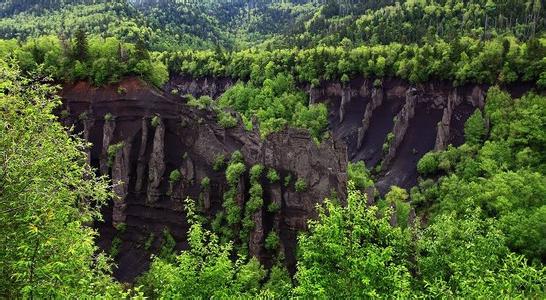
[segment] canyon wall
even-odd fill
[[[306,229],[306,221],[315,216],[315,206],[333,193],[343,202],[346,191],[347,152],[343,143],[328,140],[318,146],[305,131],[292,129],[273,134],[262,140],[257,131],[247,131],[240,125],[226,130],[217,124],[216,114],[212,111],[194,109],[184,104],[184,99],[155,89],[133,77],[115,85],[96,88],[84,82],[65,86],[61,93],[64,111],[62,121],[92,143],[88,153],[89,162],[103,174],[111,177],[114,184],[113,190],[117,196],[104,211],[104,222],[96,224],[100,234],[99,245],[107,251],[111,249],[113,240],[118,240],[115,276],[122,281],[131,281],[148,267],[151,252],[156,254],[166,241],[163,232],[167,229],[176,241],[176,249],[186,249],[188,225],[183,204],[187,197],[198,200],[201,212],[212,219],[222,208],[223,195],[229,189],[223,169],[215,171],[213,165],[220,155],[228,158],[238,149],[243,155],[247,171],[239,180],[237,195],[238,202],[244,213],[244,205],[249,199],[248,169],[256,163],[277,171],[281,177],[280,182],[270,182],[263,176],[262,181],[264,203],[252,217],[254,225],[247,242],[249,254],[258,258],[266,265],[270,264],[272,257],[282,252],[290,269],[295,269],[296,232]],[[281,240],[279,249],[275,251],[265,250],[264,239],[272,231],[276,232]],[[308,183],[305,191],[296,191],[294,184],[298,178]],[[176,169],[180,174],[180,180],[170,181],[169,176]],[[265,208],[273,202],[280,208],[272,212]],[[211,183],[205,186],[200,183],[207,177]],[[286,177],[293,178],[287,183],[283,183]]]
[[[426,153],[432,150],[443,150],[450,144],[457,146],[464,143],[464,123],[475,110],[483,108],[487,87],[479,85],[471,85],[456,87],[447,82],[435,81],[414,85],[398,79],[371,80],[359,78],[345,84],[330,82],[317,87],[306,87],[310,96],[309,103],[323,102],[329,106],[329,126],[335,140],[345,141],[348,151],[348,156],[351,161],[364,161],[367,167],[375,172],[376,186],[381,194],[386,193],[392,185],[409,188],[416,184],[418,176],[416,166],[419,159]]]
[[[368,168],[375,171],[376,186],[381,194],[387,193],[392,185],[409,188],[416,184],[418,176],[416,166],[419,159],[426,153],[432,150],[443,150],[450,144],[457,146],[464,143],[464,124],[470,115],[477,109],[483,109],[486,94],[488,87],[484,85],[469,85],[454,87],[450,82],[440,81],[432,81],[422,84],[411,84],[403,80],[388,78],[381,80],[365,79],[360,77],[345,84],[337,82],[324,82],[319,86],[300,85],[300,88],[309,94],[309,104],[324,103],[329,107],[329,128],[335,140],[346,143],[349,161],[364,161]],[[219,79],[209,78],[196,79],[180,76],[174,78],[168,85],[168,90],[175,90],[180,95],[191,94],[195,96],[208,95],[214,98],[222,94],[234,82],[224,78]]]

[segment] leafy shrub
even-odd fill
[[[230,186],[236,186],[241,176],[246,170],[246,168],[244,164],[240,162],[236,162],[238,163],[230,163],[230,164],[226,170],[226,178]]]
[[[307,184],[304,179],[300,178],[299,177],[295,184],[295,188],[297,192],[303,192],[307,190]]]
[[[182,176],[180,171],[177,169],[176,169],[172,171],[169,176],[169,180],[171,183],[175,183],[180,181]]]
[[[127,93],[127,89],[121,86],[120,85],[117,89],[117,93],[120,95],[123,95]]]
[[[202,96],[196,99],[193,95],[190,94],[185,96],[188,98],[187,104],[190,106],[195,107],[202,110],[213,106],[214,100],[209,96]]]
[[[277,233],[273,231],[271,231],[267,236],[265,240],[265,248],[268,250],[273,251],[279,248],[280,239]]]
[[[263,206],[263,200],[262,198],[263,194],[263,190],[262,186],[258,183],[254,182],[251,186],[250,191],[249,189],[250,198],[248,202],[246,204],[247,211],[249,214],[253,214],[255,212],[261,207]]]
[[[349,163],[348,168],[348,178],[355,184],[355,188],[362,190],[375,185],[370,177],[370,174],[365,165],[363,161],[360,161],[356,163]]]
[[[281,205],[275,202],[271,202],[268,206],[267,208],[268,212],[272,213],[276,213],[277,212],[281,209]]]
[[[226,212],[226,220],[229,225],[234,225],[240,222],[241,218],[241,209],[237,203],[235,198],[236,196],[236,192],[233,188],[224,193],[223,200],[223,206]]]
[[[150,232],[150,233],[145,241],[144,245],[144,249],[147,251],[149,251],[150,250],[153,243],[155,239],[155,236],[153,232]]]
[[[244,158],[242,154],[239,150],[235,151],[234,151],[231,156],[230,163],[234,163],[239,162],[244,163]]]
[[[161,118],[157,115],[156,115],[152,118],[151,123],[152,127],[157,128],[155,127],[159,126],[160,122],[161,122]]]
[[[287,187],[289,186],[292,180],[292,176],[293,175],[289,174],[284,178],[284,186]]]
[[[107,150],[108,162],[107,161],[108,166],[112,166],[116,155],[117,155],[118,152],[122,150],[124,146],[124,142],[120,142],[115,144],[109,145],[109,146]]]
[[[175,252],[174,252],[176,244],[176,242],[170,232],[168,228],[164,228],[163,233],[162,231],[163,235],[162,243],[160,251],[158,255],[160,258],[169,260],[170,258],[174,256]]]
[[[217,172],[221,170],[224,167],[225,163],[225,156],[222,154],[220,154],[216,156],[213,163],[213,170]]]
[[[268,171],[267,175],[267,179],[272,183],[277,183],[280,179],[280,177],[276,170],[270,168]]]
[[[394,138],[394,133],[390,132],[389,132],[384,143],[382,147],[383,152],[386,153],[387,153],[392,142]]]
[[[438,154],[434,152],[428,152],[420,159],[417,165],[417,169],[419,173],[423,175],[434,174],[438,169],[439,162],[438,161]]]
[[[218,123],[221,127],[226,128],[231,128],[236,126],[237,124],[237,119],[233,116],[232,116],[230,112],[222,111],[221,110],[218,114]]]
[[[120,233],[124,233],[127,227],[127,224],[123,222],[122,223],[118,223],[115,227],[118,232]]]
[[[262,174],[264,170],[264,166],[260,164],[256,164],[251,168],[250,173],[251,181],[259,181]]]
[[[210,185],[210,178],[208,177],[204,177],[201,181],[201,186],[203,189],[207,189]]]
[[[106,121],[110,121],[114,120],[114,116],[110,113],[106,113],[108,114],[105,114],[104,119]]]
[[[122,240],[117,236],[115,236],[112,241],[111,246],[109,252],[110,256],[114,258],[119,254],[120,249],[122,242]]]

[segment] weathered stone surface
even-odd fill
[[[165,163],[165,151],[164,146],[165,126],[161,119],[155,130],[153,142],[152,152],[150,158],[148,166],[148,171],[149,175],[148,177],[147,200],[151,203],[157,201],[161,195],[160,188],[166,168]]]
[[[136,180],[135,191],[141,192],[143,187],[146,180],[145,176],[146,166],[147,168],[146,153],[148,140],[148,136],[149,120],[147,117],[143,117],[141,123],[141,141],[139,149],[138,157],[137,162],[137,175]]]
[[[95,122],[94,118],[88,118],[84,120],[83,121],[83,127],[84,125],[83,134],[83,139],[87,141],[91,140],[90,139],[90,134]],[[90,148],[86,148],[86,162],[89,164],[91,164],[91,150]]]
[[[130,155],[132,147],[132,140],[123,142],[124,144],[121,150],[116,153],[112,169],[112,180],[114,184],[113,189],[116,196],[114,199],[114,203],[112,215],[113,225],[115,226],[126,222],[125,210],[127,206],[127,197],[129,192],[130,172],[130,166],[131,160]]]
[[[384,156],[382,168],[384,171],[389,165],[392,159],[394,159],[398,147],[401,143],[404,138],[409,125],[409,122],[413,117],[415,113],[415,106],[417,102],[418,93],[417,89],[413,88],[409,88],[406,93],[406,101],[404,106],[396,117],[396,121],[392,132],[395,136],[389,145],[388,153]]]
[[[350,102],[351,100],[351,91],[349,87],[344,87],[342,92],[342,96],[341,100],[340,109],[339,113],[340,117],[339,123],[342,123],[344,119],[346,107]]]
[[[358,128],[358,132],[357,149],[361,148],[363,143],[364,137],[369,127],[373,111],[383,103],[384,95],[382,87],[374,87],[371,94],[371,102],[367,103],[366,110],[364,116],[362,120],[362,127]]]
[[[263,213],[262,209],[260,209],[252,215],[252,220],[254,224],[254,228],[252,230],[250,234],[249,243],[249,255],[253,257],[257,257],[259,259],[263,260],[264,252],[263,254],[265,236],[263,220]]]
[[[206,95],[211,97],[216,98],[232,86],[234,83],[230,78],[212,78],[208,77],[197,79],[190,78],[182,76],[176,76],[170,80],[165,87],[165,91],[173,95],[184,96],[189,94],[198,97]]]
[[[452,116],[456,105],[461,102],[460,101],[456,87],[448,97],[447,106],[443,109],[443,113],[442,120],[438,124],[436,140],[435,146],[434,150],[438,151],[445,150],[448,145],[450,134],[450,128]]]
[[[116,124],[114,120],[105,120],[103,128],[103,135],[102,150],[100,160],[100,170],[101,174],[108,174],[108,168],[109,170],[108,161],[108,149],[111,144],[112,139],[114,135]]]

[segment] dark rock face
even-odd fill
[[[179,95],[183,96],[189,94],[195,97],[205,96],[209,96],[214,99],[215,99],[231,87],[235,82],[229,78],[214,78],[208,77],[196,79],[190,77],[179,75],[180,76],[175,76],[165,85],[164,90],[172,95]]]
[[[324,102],[330,107],[329,123],[334,139],[344,141],[347,146],[349,160],[354,161],[364,161],[369,169],[378,167],[377,187],[382,194],[386,193],[393,184],[408,189],[417,183],[416,163],[426,152],[433,150],[443,150],[450,144],[457,146],[464,142],[464,123],[476,108],[483,109],[486,87],[477,85],[458,87],[454,87],[449,83],[436,81],[424,84],[412,85],[399,79],[384,79],[380,85],[374,85],[373,80],[358,78],[343,87],[338,83],[325,83],[320,87],[309,88],[311,103]]]
[[[248,241],[249,253],[268,265],[274,253],[264,248],[264,239],[273,230],[281,237],[280,251],[284,251],[288,266],[293,270],[295,263],[296,233],[306,228],[306,221],[315,216],[315,205],[335,193],[343,202],[346,191],[347,150],[343,142],[326,141],[317,146],[306,132],[292,129],[272,134],[263,141],[255,131],[246,131],[240,126],[228,129],[220,127],[213,112],[195,110],[185,105],[182,99],[157,90],[136,79],[127,79],[120,84],[127,92],[121,94],[117,92],[119,85],[94,88],[85,83],[66,86],[62,92],[64,107],[70,114],[63,122],[74,127],[93,144],[88,154],[90,163],[113,179],[116,198],[110,206],[104,209],[104,222],[97,224],[100,234],[98,242],[102,248],[108,250],[114,237],[121,239],[122,243],[116,261],[118,267],[114,274],[122,281],[131,281],[148,267],[150,254],[159,251],[163,242],[163,230],[167,229],[177,242],[176,249],[187,248],[186,237],[188,226],[182,203],[186,198],[201,199],[203,213],[211,218],[222,208],[223,194],[229,189],[223,170],[217,172],[211,167],[218,155],[230,156],[236,149],[241,151],[248,169],[257,163],[276,170],[281,176],[281,183],[270,183],[264,177],[262,181],[264,206],[252,215],[255,226]],[[248,172],[239,180],[237,200],[242,207],[249,198]],[[294,183],[297,178],[304,179],[308,187],[305,192],[295,192]],[[169,174],[176,169],[182,174],[179,181],[169,182]],[[266,207],[273,202],[281,208],[271,213]],[[290,174],[293,179],[287,187],[282,179]],[[122,233],[113,227],[124,223],[126,228]],[[200,183],[206,176],[211,182],[204,188]],[[108,149],[113,145],[121,145],[114,154]],[[216,88],[207,90],[211,96],[221,89]]]

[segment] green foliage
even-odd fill
[[[522,254],[535,263],[542,262],[546,248],[546,239],[538,233],[544,231],[541,214],[544,210],[545,204],[543,194],[546,193],[544,173],[546,162],[546,157],[542,149],[546,141],[543,126],[546,122],[546,115],[544,109],[545,97],[532,94],[526,95],[516,101],[512,100],[509,95],[494,86],[488,93],[485,113],[490,122],[490,138],[481,145],[463,145],[458,148],[451,148],[437,154],[439,162],[448,161],[439,165],[450,165],[445,170],[447,174],[438,183],[437,191],[429,197],[435,204],[434,211],[439,215],[455,212],[457,217],[463,218],[467,211],[479,208],[483,218],[493,218],[497,220],[494,227],[502,231],[505,245],[512,251]]]
[[[216,156],[213,162],[213,170],[217,172],[221,170],[224,167],[225,163],[225,156],[222,154],[220,154]]]
[[[434,152],[428,152],[420,159],[417,165],[417,169],[419,173],[424,175],[433,174],[437,171],[438,167],[438,154]]]
[[[180,181],[182,177],[182,176],[181,172],[177,169],[174,169],[169,175],[169,182],[172,183],[176,183]]]
[[[258,183],[257,182],[253,182],[249,191],[250,197],[246,204],[246,213],[251,214],[252,214],[262,207],[263,203],[263,190],[262,186]]]
[[[482,141],[486,133],[485,121],[480,110],[476,109],[474,113],[470,116],[468,120],[466,121],[464,129],[465,137],[466,142],[473,145],[480,144]]]
[[[234,187],[238,184],[239,180],[242,175],[246,170],[244,163],[238,162],[234,163],[230,163],[227,168],[226,171],[226,177],[228,184],[232,187]]]
[[[264,284],[262,292],[262,296],[267,298],[282,299],[286,299],[291,296],[292,288],[292,281],[290,275],[286,269],[282,266],[278,265],[274,265],[271,269],[269,273],[269,277],[268,281]]]
[[[231,128],[236,126],[238,122],[237,121],[236,117],[232,116],[231,112],[221,111],[218,113],[218,123],[221,127],[226,128]]]
[[[108,160],[107,162],[108,166],[112,166],[116,155],[122,150],[125,145],[125,144],[123,141],[118,143],[109,145],[107,149],[107,154]]]
[[[170,233],[169,229],[165,227],[162,233],[163,237],[160,251],[158,255],[161,259],[167,260],[171,260],[175,254],[174,251],[176,244],[176,242]]]
[[[267,236],[265,240],[265,247],[267,250],[274,251],[278,249],[280,241],[280,239],[277,233],[273,231],[271,231]]]
[[[410,210],[410,206],[407,202],[409,196],[406,190],[396,186],[392,186],[389,192],[385,196],[386,203],[390,205],[394,205],[395,209],[392,213],[396,214],[398,226],[405,228],[408,223],[408,218]]]
[[[255,258],[249,259],[240,258],[235,262],[231,260],[233,249],[232,243],[221,244],[217,235],[205,229],[194,219],[195,213],[192,207],[187,205],[190,227],[188,234],[189,250],[182,251],[173,262],[156,257],[152,263],[150,269],[139,281],[145,288],[145,295],[156,298],[175,298],[181,295],[192,298],[256,297],[260,290],[260,282],[265,278],[266,272]]]
[[[256,115],[262,136],[266,136],[270,133],[278,131],[289,125],[308,129],[313,137],[320,139],[325,130],[327,125],[327,110],[324,104],[320,104],[309,106],[306,105],[307,101],[306,95],[296,89],[294,80],[292,76],[283,74],[277,74],[276,76],[264,79],[261,78],[247,84],[239,83],[233,86],[219,98],[219,105],[222,107],[229,107],[234,109],[249,119]]]
[[[281,210],[281,205],[275,202],[271,202],[268,206],[267,208],[268,212],[272,213],[276,213]]]
[[[208,177],[204,177],[201,181],[201,187],[204,189],[208,189],[210,186],[210,178]]]
[[[212,107],[214,103],[214,100],[209,96],[202,96],[196,99],[196,98],[191,95],[186,95],[187,99],[187,104],[190,106],[195,107],[199,109],[206,109]]]
[[[76,35],[76,42],[72,43],[68,40],[59,38],[53,35],[42,36],[28,40],[20,44],[17,49],[14,49],[10,56],[16,59],[24,72],[31,74],[37,74],[54,78],[60,81],[88,80],[99,86],[120,81],[125,76],[136,75],[156,86],[162,86],[168,79],[168,72],[166,66],[158,60],[149,56],[145,58],[139,57],[134,44],[123,42],[113,37],[104,38],[94,37],[88,39],[79,29]],[[125,94],[124,87],[118,87],[118,94]]]
[[[111,121],[115,120],[115,118],[111,113],[107,113],[106,115],[105,113],[104,120],[107,121]]]
[[[298,192],[303,192],[307,190],[307,184],[304,179],[300,178],[298,178],[295,183],[295,190]]]
[[[156,115],[152,118],[151,123],[152,127],[156,128],[161,123],[161,119],[160,116]]]
[[[121,86],[120,85],[117,89],[117,93],[120,95],[123,95],[127,93],[127,92],[126,88],[125,88]]]
[[[275,169],[270,168],[269,170],[268,168],[267,176],[266,176],[268,180],[272,183],[276,183],[280,180],[280,176],[279,175]]]
[[[120,248],[122,241],[119,236],[115,236],[112,240],[111,245],[109,251],[109,255],[113,258],[117,257],[118,253],[119,255]]]
[[[457,298],[487,298],[502,295],[507,298],[518,297],[533,298],[544,294],[543,283],[546,269],[534,268],[529,266],[522,257],[509,252],[504,242],[505,238],[502,233],[495,225],[493,220],[482,220],[479,211],[468,211],[463,219],[456,218],[452,213],[437,218],[435,222],[425,230],[423,238],[418,241],[417,248],[419,252],[418,261],[423,282],[427,282],[423,291],[431,297],[440,297],[447,296]]]
[[[263,173],[264,170],[264,166],[260,164],[257,164],[252,167],[250,171],[250,177],[251,181],[259,182]]]
[[[286,175],[284,179],[284,186],[287,187],[289,186],[292,180],[292,173],[291,175],[290,173]]]
[[[349,162],[347,170],[348,172],[348,179],[353,182],[356,188],[362,190],[373,186],[374,184],[369,171],[366,167],[363,161],[358,162],[354,163]]]
[[[127,224],[125,223],[118,223],[115,227],[116,230],[120,233],[124,233],[127,227]]]
[[[53,122],[57,118],[51,113],[60,103],[59,99],[52,96],[56,90],[39,82],[30,82],[22,76],[17,68],[0,60],[0,188],[0,238],[2,246],[0,253],[0,272],[5,275],[0,277],[0,294],[8,298],[47,298],[102,297],[125,298],[121,288],[110,276],[110,267],[108,259],[94,244],[96,233],[94,229],[87,225],[100,218],[100,209],[112,195],[106,179],[97,177],[94,171],[85,164],[84,141],[68,134],[61,123]]]
[[[236,190],[232,188],[223,194],[223,203],[222,205],[225,210],[226,214],[226,218],[227,224],[231,226],[239,223],[241,219],[241,207],[237,203],[235,198],[236,196]]]
[[[237,150],[233,152],[230,159],[230,163],[244,163],[244,158],[242,154],[239,150]]]
[[[390,147],[392,142],[394,138],[394,133],[390,132],[387,135],[387,136],[383,145],[382,146],[383,153],[387,153],[389,151],[389,147]]]
[[[150,233],[146,239],[144,243],[144,249],[147,251],[149,251],[151,248],[155,239],[155,236],[153,232],[150,232]]]
[[[304,298],[356,298],[377,297],[382,298],[397,297],[408,298],[410,294],[411,276],[405,261],[409,244],[409,238],[398,228],[392,228],[386,217],[378,218],[376,207],[367,208],[365,198],[360,192],[350,188],[346,206],[335,204],[330,201],[325,201],[324,206],[318,208],[319,219],[315,221],[309,221],[309,232],[300,235],[298,239],[299,255],[296,277],[298,284],[295,289],[297,295]]]

